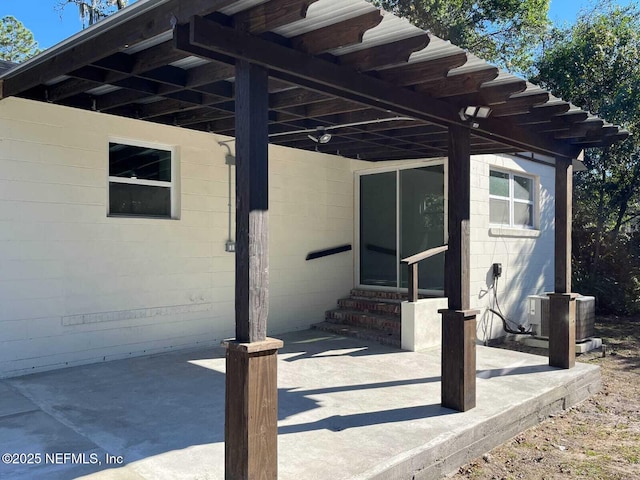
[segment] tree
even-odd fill
[[[432,32],[437,36],[468,50],[486,60],[495,62],[508,70],[524,72],[531,66],[537,48],[540,44],[548,26],[548,16],[549,0],[373,0],[376,4],[392,12],[408,19],[418,26]]]
[[[640,310],[640,261],[637,235],[627,234],[625,227],[640,221],[640,94],[640,12],[637,6],[621,8],[607,2],[599,4],[593,12],[584,14],[571,29],[557,29],[552,31],[537,64],[538,74],[532,79],[565,99],[571,101],[612,122],[625,125],[633,135],[625,141],[606,148],[589,149],[585,151],[585,165],[588,171],[578,173],[575,178],[574,253],[575,286],[587,292],[599,294],[599,307],[612,313],[628,313]]]
[[[84,28],[92,25],[115,12],[124,8],[127,6],[128,0],[57,0],[56,10],[61,11],[69,5],[74,5],[78,8],[81,20]]]
[[[7,61],[19,63],[39,53],[38,43],[34,39],[32,32],[13,16],[6,16],[0,20],[0,59]]]

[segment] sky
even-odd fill
[[[58,2],[54,0],[0,0],[0,18],[9,15],[14,16],[33,32],[35,38],[42,49],[48,48],[78,32],[82,27],[77,8],[71,4],[61,12],[54,11],[54,5]],[[550,12],[549,16],[553,23],[559,25],[572,24],[580,11],[594,5],[594,0],[551,0]],[[637,0],[614,0],[614,4],[627,5]],[[130,0],[131,4],[136,0]]]

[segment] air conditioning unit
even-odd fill
[[[533,295],[527,297],[528,307],[528,317],[529,323],[535,336],[545,338],[549,337],[550,302],[548,295]],[[591,296],[579,296],[576,300],[576,342],[580,342],[594,336],[595,330],[595,297]]]

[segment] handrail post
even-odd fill
[[[408,301],[414,303],[418,301],[418,263],[408,264]]]
[[[401,260],[402,262],[407,264],[408,278],[408,301],[414,303],[418,301],[418,263],[423,260],[443,252],[447,251],[448,247],[447,244],[439,247],[429,249]]]

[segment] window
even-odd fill
[[[534,219],[535,211],[534,204],[535,192],[534,188],[536,181],[531,177],[495,170],[490,170],[490,224],[526,228],[534,228]]]
[[[166,149],[117,143],[109,143],[109,216],[138,216],[160,218],[175,218],[176,214],[173,200],[175,195],[174,180],[175,161],[172,150]]]

